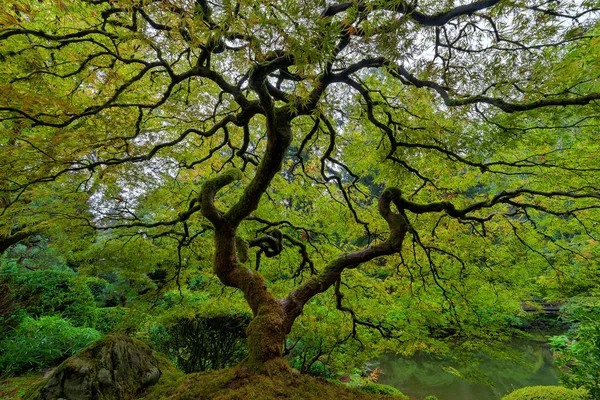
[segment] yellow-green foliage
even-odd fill
[[[516,390],[502,398],[502,400],[583,400],[587,399],[585,391],[568,389],[563,387],[555,386],[530,386],[532,387],[527,387]]]
[[[331,383],[321,379],[295,373],[283,373],[270,376],[250,374],[239,368],[229,368],[223,370],[199,373],[189,374],[174,380],[167,375],[162,377],[158,384],[151,388],[141,399],[146,400],[240,400],[245,399],[278,400],[282,399],[303,400],[408,400],[408,398],[400,393],[382,395],[378,394],[366,393],[359,388],[350,388],[343,385]]]

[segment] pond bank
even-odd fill
[[[554,363],[550,349],[544,342],[532,340],[516,340],[505,344],[506,354],[510,354],[509,359],[495,358],[483,353],[474,354],[468,366],[447,360],[439,359],[427,354],[418,354],[409,358],[387,355],[379,359],[381,374],[379,382],[397,388],[413,399],[418,400],[433,394],[440,400],[497,400],[511,391],[522,387],[540,385],[559,385],[559,372]]]

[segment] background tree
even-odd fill
[[[255,316],[247,329],[250,368],[258,370],[281,356],[285,338],[311,299],[332,288],[336,309],[347,314],[352,337],[366,327],[392,339],[426,327],[436,336],[467,332],[469,324],[486,330],[489,314],[516,280],[560,265],[545,249],[549,241],[581,263],[590,262],[585,253],[553,241],[544,218],[572,227],[572,234],[596,240],[599,191],[596,134],[598,103],[598,55],[597,2],[454,1],[301,2],[288,1],[238,2],[97,0],[41,2],[8,0],[0,18],[0,90],[2,213],[3,236],[12,244],[23,229],[94,229],[99,242],[120,237],[122,244],[138,241],[139,257],[153,257],[139,248],[145,243],[177,260],[170,281],[181,284],[181,273],[197,259],[213,257],[212,270],[223,284],[240,290]],[[427,302],[429,314],[388,314],[383,297],[397,307]],[[369,311],[375,318],[360,318],[365,297],[380,303]],[[529,270],[505,268],[526,258]],[[361,288],[365,293],[351,301],[344,293]],[[383,281],[371,295],[365,286]]]

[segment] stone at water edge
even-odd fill
[[[161,375],[161,362],[153,350],[142,342],[122,335],[107,335],[84,349],[76,355],[64,361],[52,374],[23,397],[24,400],[121,400],[133,397],[143,389],[156,383]]]

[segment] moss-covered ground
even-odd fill
[[[408,400],[408,397],[402,395],[391,387],[375,384],[352,388],[342,384],[331,383],[322,379],[298,374],[287,374],[279,376],[253,375],[246,373],[242,370],[231,368],[228,369],[184,375],[174,369],[164,373],[157,385],[150,388],[140,396],[140,400],[157,400],[161,399],[181,400],[185,399],[204,400],[232,400],[236,399],[263,400],[277,399],[312,400]],[[43,380],[43,373],[30,373],[24,376],[0,379],[0,400],[17,400],[22,398],[26,391]]]
[[[408,400],[408,398],[395,389],[381,385],[370,384],[363,388],[359,387],[351,388],[341,384],[331,383],[322,379],[295,373],[283,373],[270,376],[251,374],[247,372],[242,368],[229,368],[223,370],[177,376],[165,374],[161,379],[158,384],[149,389],[140,399],[147,400],[243,400],[247,399],[266,400],[281,400],[285,399],[298,400]],[[396,394],[376,394],[372,392],[384,392]]]
[[[20,399],[29,388],[43,380],[43,373],[39,372],[33,372],[22,376],[7,378],[0,378],[0,399],[5,400],[15,400]]]

